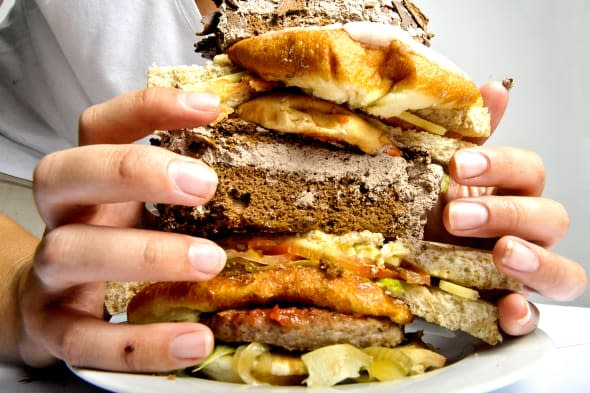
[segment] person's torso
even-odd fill
[[[32,157],[31,162],[44,154],[77,144],[77,124],[80,113],[87,107],[128,91],[145,87],[146,70],[151,64],[166,65],[198,63],[202,60],[193,50],[194,35],[200,28],[200,16],[193,0],[148,1],[144,0],[16,0],[14,7],[0,26],[0,136],[5,140],[0,142],[0,171],[15,174],[12,167],[21,165],[14,162],[23,152]],[[23,163],[25,173],[30,172],[32,165]],[[6,0],[2,7],[10,6],[11,1]]]

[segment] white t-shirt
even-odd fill
[[[145,87],[146,69],[152,64],[171,65],[199,63],[203,60],[194,52],[195,33],[201,29],[200,16],[194,0],[0,0],[0,172],[29,179],[38,159],[47,153],[77,145],[77,124],[80,113],[87,107],[128,91]]]

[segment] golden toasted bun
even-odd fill
[[[360,109],[372,115],[384,118],[395,117],[404,112],[428,109],[444,112],[441,116],[430,115],[441,122],[447,121],[452,124],[440,124],[448,129],[466,136],[487,136],[490,132],[489,118],[477,86],[456,66],[429,48],[415,42],[408,34],[398,27],[365,22],[354,22],[339,26],[291,29],[267,33],[240,41],[232,46],[227,53],[233,63],[269,81],[280,81],[289,86],[298,87],[317,97],[340,104],[347,103],[352,109]],[[465,116],[443,114],[448,110],[466,112]],[[474,115],[483,117],[481,121],[473,119]],[[454,124],[457,118],[461,120],[461,124]]]

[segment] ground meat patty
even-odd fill
[[[328,345],[342,343],[349,343],[361,348],[374,345],[392,347],[398,345],[403,339],[403,330],[388,318],[358,317],[316,308],[302,308],[294,307],[280,308],[276,306],[272,308],[241,310],[230,310],[208,315],[203,315],[200,321],[211,328],[217,340],[228,342],[259,342],[285,348],[289,350],[311,350]]]

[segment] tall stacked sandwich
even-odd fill
[[[501,341],[495,305],[483,298],[492,290],[520,290],[520,284],[497,272],[489,252],[423,241],[423,227],[444,186],[446,164],[456,150],[471,145],[461,138],[487,136],[490,132],[490,118],[476,86],[456,66],[424,45],[429,40],[425,17],[408,1],[223,1],[206,32],[214,32],[198,48],[217,53],[207,67],[187,66],[150,69],[149,82],[151,86],[172,86],[186,90],[215,92],[222,98],[222,114],[211,126],[159,133],[158,145],[201,160],[216,170],[220,181],[213,201],[199,208],[158,205],[158,228],[213,239],[225,248],[229,259],[223,273],[208,282],[159,282],[144,287],[129,303],[127,313],[130,324],[163,321],[200,321],[211,328],[220,347],[198,371],[225,381],[253,383],[306,383],[310,386],[334,384],[367,373],[369,379],[386,380],[443,366],[445,359],[405,335],[404,328],[415,316],[452,330],[462,330],[493,346]],[[114,313],[127,306],[116,295],[122,286],[113,282],[108,304]]]

